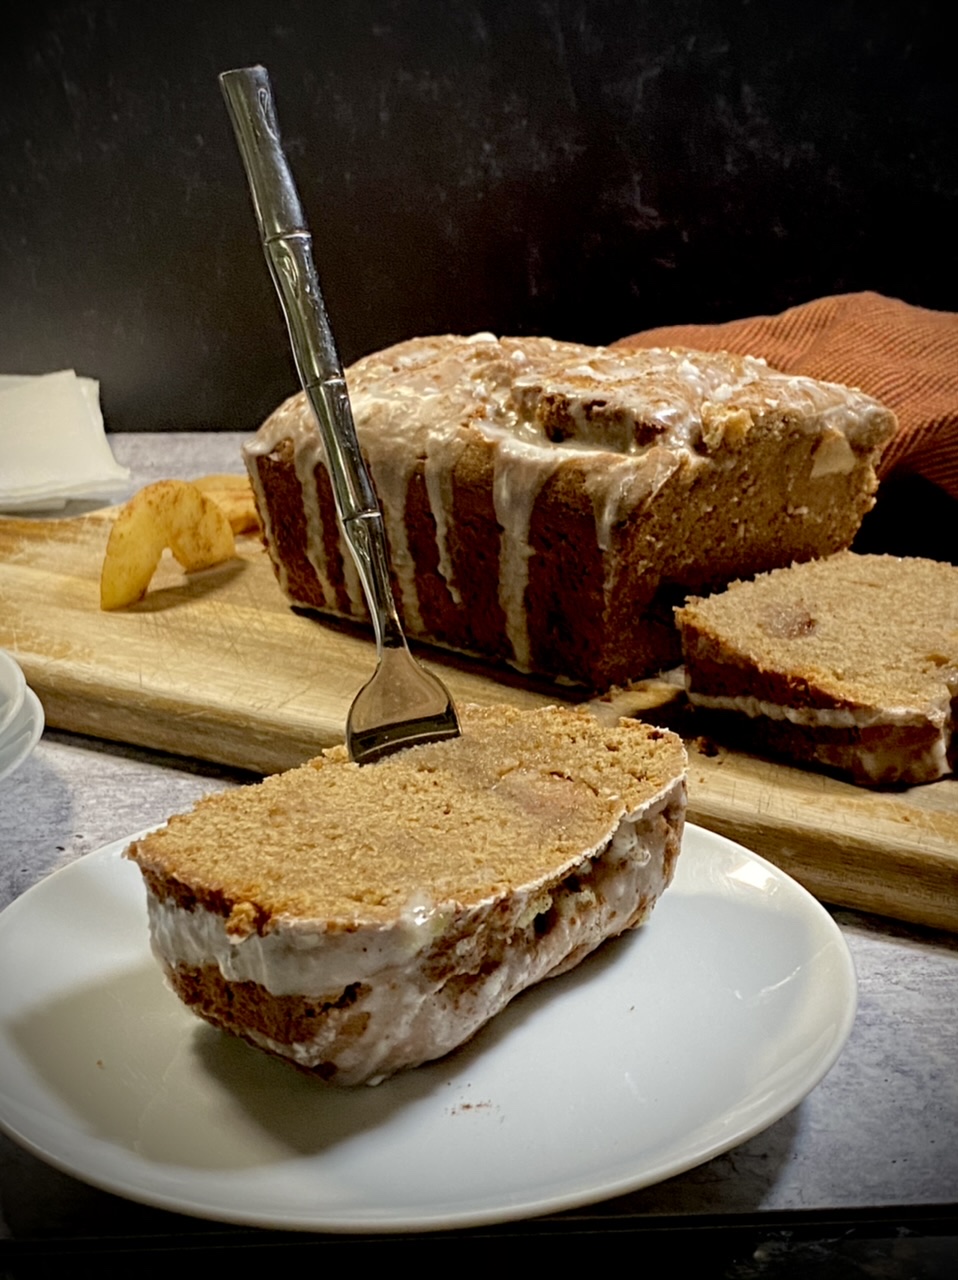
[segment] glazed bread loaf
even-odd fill
[[[958,703],[958,567],[933,561],[846,553],[772,572],[705,599],[692,599],[676,613],[682,637],[688,693],[694,705],[709,713],[709,729],[715,736],[806,764],[820,765],[863,784],[930,782],[954,770],[956,762],[955,720]]]
[[[129,847],[146,881],[152,944],[174,990],[199,1016],[334,1083],[368,1083],[444,1054],[470,1037],[520,990],[573,966],[605,939],[641,924],[672,877],[685,813],[685,752],[678,737],[628,720],[608,728],[584,710],[464,707],[462,737],[408,749],[359,768],[339,747],[295,770],[206,798],[191,811]]]
[[[481,334],[415,339],[362,359],[346,371],[357,429],[383,509],[397,601],[409,635],[595,689],[625,683],[678,661],[679,645],[671,610],[689,591],[711,591],[738,577],[847,547],[874,498],[876,460],[896,426],[893,414],[859,391],[774,372],[757,359],[671,350],[621,352],[535,338],[513,339]],[[360,584],[339,534],[320,438],[304,395],[287,400],[244,448],[270,556],[280,583],[291,602],[349,618],[366,617]]]

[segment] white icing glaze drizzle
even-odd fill
[[[601,455],[604,465],[590,468],[585,475],[585,488],[592,500],[595,515],[597,544],[602,552],[611,550],[614,527],[641,502],[648,502],[680,467],[683,455],[654,445],[639,461],[632,455],[613,457]]]
[[[821,762],[848,768],[850,759],[854,758],[865,777],[876,783],[897,781],[906,773],[910,780],[931,781],[950,773],[949,757],[953,728],[950,718],[950,699],[919,709],[912,707],[797,707],[765,701],[751,696],[708,695],[690,690],[689,697],[693,705],[706,709],[732,712],[753,719],[765,718],[811,728],[850,729],[861,730],[873,728],[892,730],[902,727],[932,725],[937,736],[922,749],[910,748],[907,756],[903,756],[901,748],[894,739],[884,749],[877,741],[869,749],[857,743],[845,746],[826,743],[815,744],[815,755]]]
[[[419,460],[414,450],[397,448],[382,454],[377,451],[370,456],[369,463],[373,483],[379,497],[390,554],[390,563],[399,585],[404,619],[409,631],[420,634],[423,629],[416,583],[416,564],[409,546],[406,518],[406,508],[410,482]]]
[[[557,464],[543,457],[543,449],[504,434],[499,440],[494,462],[493,499],[496,517],[502,531],[499,567],[499,602],[504,614],[507,637],[512,647],[515,663],[522,670],[529,670],[531,658],[525,604],[525,594],[529,578],[529,562],[534,552],[528,540],[533,506],[543,485]]]
[[[862,728],[884,725],[898,726],[921,725],[929,720],[936,725],[944,724],[945,706],[922,709],[903,707],[800,707],[770,702],[750,696],[709,695],[690,689],[689,697],[693,704],[706,709],[734,711],[752,718],[764,717],[775,720],[787,720],[797,725],[836,728]]]
[[[215,965],[228,983],[254,982],[273,996],[334,997],[353,983],[364,986],[352,1008],[366,1017],[363,1027],[333,1051],[339,1084],[375,1083],[397,1069],[442,1055],[469,1037],[523,988],[570,967],[607,938],[639,923],[668,885],[672,870],[667,851],[677,845],[685,810],[684,785],[673,781],[637,812],[623,815],[602,843],[571,859],[547,891],[541,880],[466,908],[454,903],[410,903],[390,925],[366,925],[353,930],[329,929],[324,921],[278,917],[264,935],[230,936],[223,918],[197,905],[189,910],[147,892],[152,950],[169,967]],[[283,1045],[246,1026],[243,1035],[309,1068],[330,1057],[327,1029],[319,1022],[314,1038]],[[450,955],[451,969],[433,971],[425,961],[432,947],[454,925],[460,938]],[[469,996],[447,995],[444,984],[466,972],[471,976]],[[551,927],[541,936],[534,928],[535,916],[552,911]],[[499,957],[494,965],[478,971],[485,949]],[[580,883],[563,883],[573,874]]]
[[[439,571],[455,604],[462,604],[462,595],[456,582],[449,544],[454,499],[453,472],[466,444],[458,424],[450,424],[446,430],[437,434],[426,442],[426,455],[424,465],[424,475],[430,507],[435,523]]]
[[[265,494],[255,459],[272,453],[284,439],[292,440],[294,465],[300,488],[306,525],[306,555],[322,592],[324,607],[336,608],[336,597],[330,578],[325,551],[324,532],[314,471],[318,464],[325,465],[325,453],[320,433],[304,396],[296,396],[286,401],[263,425],[255,437],[244,445],[244,454],[249,462],[248,469],[256,495],[258,507],[264,523],[264,533],[271,557],[278,570],[280,586],[289,596],[288,575],[275,550],[275,542]]]
[[[414,563],[408,546],[407,514],[410,479],[421,461],[435,531],[438,567],[455,604],[462,603],[449,548],[453,520],[453,471],[473,431],[493,444],[493,504],[501,532],[499,597],[516,666],[528,670],[530,651],[525,601],[532,550],[528,538],[535,502],[553,472],[574,457],[588,458],[584,485],[593,505],[597,544],[604,553],[612,549],[615,528],[636,506],[652,497],[680,467],[731,458],[745,434],[770,415],[786,413],[804,432],[823,435],[812,478],[845,472],[859,461],[853,446],[873,432],[881,407],[861,392],[775,371],[757,358],[656,349],[627,353],[538,338],[512,339],[480,334],[415,339],[358,361],[347,373],[356,424],[380,498],[407,628],[414,634],[423,634]],[[302,395],[288,402],[267,421],[248,451],[265,453],[283,438],[293,438],[301,479],[309,468],[299,460],[313,451],[301,420],[312,416]],[[307,511],[309,554],[330,608],[336,608],[328,577],[317,510]],[[353,614],[362,612],[361,593],[350,555],[343,556]],[[611,585],[612,558],[606,556],[606,590]]]

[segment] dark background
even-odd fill
[[[825,293],[870,289],[933,308],[957,310],[956,75],[938,4],[852,0],[606,0],[288,0],[228,2],[83,0],[8,9],[0,60],[0,371],[34,373],[68,366],[99,379],[109,429],[252,429],[297,384],[217,78],[220,70],[261,61],[271,72],[284,137],[314,235],[317,260],[344,361],[416,333],[486,329],[603,342],[652,325],[771,312]]]

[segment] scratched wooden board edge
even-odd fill
[[[690,800],[689,820],[745,845],[785,871],[821,901],[836,906],[851,908],[933,928],[958,932],[958,872],[940,864],[932,875],[929,863],[916,868],[912,861],[899,858],[896,851],[885,852],[871,848],[850,849],[839,839],[828,840],[819,829],[788,828],[756,821],[755,815],[719,813],[707,804],[700,806]]]
[[[829,775],[714,746],[704,755],[690,740],[689,819],[745,844],[788,872],[821,900],[932,927],[958,931],[958,780],[951,779],[904,789],[873,789],[855,786]]]
[[[48,727],[266,774],[291,768],[318,754],[322,749],[343,742],[345,717],[317,711],[313,723],[300,711],[295,720],[281,710],[225,708],[216,702],[192,703],[187,716],[183,714],[185,690],[161,691],[139,688],[136,699],[124,699],[122,688],[114,687],[105,698],[103,687],[91,684],[85,672],[76,672],[67,666],[23,655],[22,664],[27,680],[40,699]],[[458,688],[455,675],[442,671],[455,696]]]
[[[100,701],[59,683],[52,685],[41,679],[35,689],[44,708],[47,727],[190,759],[195,759],[263,775],[289,769],[316,755],[339,739],[333,729],[298,734],[287,725],[276,725],[271,729],[265,725],[236,724],[211,708],[207,714],[192,715],[189,732],[184,732],[181,718],[149,702],[133,707],[116,703],[106,714]]]

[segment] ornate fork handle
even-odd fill
[[[263,67],[255,66],[221,73],[220,81],[250,188],[263,247],[284,314],[297,370],[323,438],[336,507],[345,537],[358,570],[375,631],[378,657],[377,671],[353,703],[347,724],[347,744],[353,759],[368,760],[412,742],[454,736],[460,731],[449,691],[410,657],[390,584],[386,541],[380,506],[360,449],[343,372],[312,256],[312,240],[282,145],[269,76]]]

